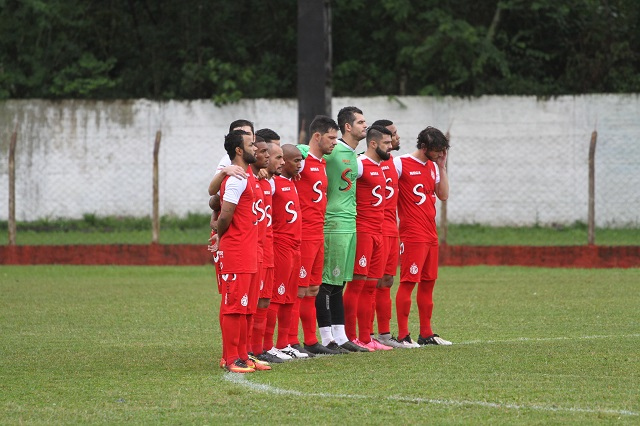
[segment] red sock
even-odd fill
[[[248,359],[247,344],[247,315],[240,315],[239,326],[238,356],[241,360],[245,361]]]
[[[222,359],[225,359],[225,363],[226,361],[226,354],[224,342],[224,338],[223,321],[222,309],[220,309],[219,314],[219,323],[221,332],[222,350]]]
[[[267,310],[266,322],[265,329],[264,338],[263,349],[267,351],[271,349],[274,345],[273,336],[274,338],[275,327],[277,322],[277,318],[279,310],[281,304],[271,302]]]
[[[356,330],[356,322],[358,310],[358,302],[363,288],[365,284],[365,280],[354,280],[347,283],[343,295],[344,316],[345,332],[348,339],[352,341],[356,339],[357,335]]]
[[[240,334],[240,319],[245,315],[237,314],[227,314],[222,316],[223,340],[224,338],[223,346],[225,349],[225,359],[228,366],[239,358],[238,349]]]
[[[254,314],[250,314],[246,315],[246,349],[247,353],[249,353],[253,352],[252,348],[252,344],[253,324],[254,320],[253,318]]]
[[[252,351],[255,355],[260,355],[263,351],[263,346],[266,324],[267,308],[262,308],[258,307],[256,312],[253,316],[253,326],[251,342]]]
[[[357,320],[359,328],[358,339],[364,343],[368,343],[372,340],[370,336],[372,331],[371,326],[371,320],[373,316],[372,306],[375,301],[375,292],[377,280],[366,280],[359,299],[358,304]]]
[[[385,334],[390,333],[390,323],[392,312],[390,291],[391,287],[383,287],[381,288],[376,288],[375,303],[375,315],[377,318],[378,330],[378,334]]]
[[[409,282],[400,282],[396,296],[396,310],[398,326],[398,338],[401,339],[405,337],[409,334],[408,323],[408,319],[412,303],[411,296],[415,283]]]
[[[301,300],[300,309],[300,317],[302,324],[304,339],[304,344],[311,346],[318,343],[316,332],[316,317],[315,296],[306,296]]]
[[[429,281],[421,281],[418,286],[417,297],[420,325],[420,336],[425,337],[431,336],[433,333],[431,326],[431,320],[433,308],[433,291],[435,284],[435,280],[431,280]]]
[[[285,348],[289,343],[289,332],[291,320],[291,314],[293,307],[294,303],[287,303],[281,305],[279,309],[277,317],[278,327],[278,333],[276,345],[275,344],[276,348],[281,349]]]
[[[300,306],[302,298],[297,297],[293,304],[291,314],[288,342],[288,344],[299,344],[299,338],[298,338],[300,318]]]

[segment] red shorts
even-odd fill
[[[310,285],[319,286],[322,282],[322,274],[324,259],[324,239],[313,241],[307,241],[303,240],[301,243],[301,264],[299,280],[299,286],[303,287],[307,287]]]
[[[383,259],[386,259],[386,263],[384,271],[385,275],[395,276],[397,272],[399,261],[399,238],[396,236],[383,236],[384,246],[384,252]]]
[[[385,264],[384,253],[384,244],[382,236],[368,233],[357,232],[356,246],[354,268],[354,275],[363,275],[369,278],[379,279],[383,276]]]
[[[263,267],[262,270],[261,281],[260,285],[259,298],[269,299],[272,297],[272,293],[274,278],[274,267]]]
[[[249,295],[251,284],[255,279],[255,274],[243,273],[235,274],[223,274],[219,277],[221,278],[222,293],[221,314],[246,314],[250,312],[249,301]]]
[[[400,282],[411,282],[416,283],[422,281],[436,280],[438,273],[438,262],[439,246],[425,243],[407,242],[401,243],[401,259]]]
[[[299,250],[284,246],[274,246],[274,281],[271,302],[283,304],[287,303],[294,303],[297,296],[300,271],[301,254]]]

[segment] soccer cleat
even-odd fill
[[[226,368],[226,360],[223,358],[221,358],[219,365],[222,369]]]
[[[406,335],[403,339],[398,339],[398,342],[403,345],[404,348],[419,348],[420,346],[419,344],[411,339],[410,335]]]
[[[299,344],[295,344],[291,345],[292,348],[302,353],[306,353],[310,358],[315,357],[315,354],[307,350],[301,345],[298,343]]]
[[[267,362],[271,364],[278,363],[283,363],[284,361],[278,357],[274,356],[269,353],[265,351],[255,357],[261,361]]]
[[[288,345],[284,348],[278,350],[281,351],[281,352],[293,358],[297,358],[301,359],[305,358],[309,358],[309,355],[303,352],[301,352],[297,349],[291,346],[292,345]]]
[[[360,346],[350,341],[348,341],[343,344],[339,346],[347,350],[350,352],[370,352],[369,349]]]
[[[283,361],[288,361],[293,359],[294,358],[287,354],[283,352],[274,347],[267,352],[267,353]]]
[[[443,345],[445,346],[452,345],[452,342],[446,340],[441,338],[438,334],[432,334],[432,335],[425,338],[421,336],[419,336],[418,343],[420,346],[433,345]]]
[[[374,351],[381,350],[385,350],[385,351],[394,349],[393,348],[393,347],[385,345],[375,339],[371,339],[371,341],[364,346]]]
[[[255,369],[251,368],[245,363],[241,360],[237,359],[234,363],[226,365],[226,370],[233,373],[250,373],[255,371]]]
[[[305,343],[304,347],[307,352],[312,353],[318,355],[334,355],[342,353],[336,350],[330,349],[329,348],[322,345],[318,342],[317,342],[313,345],[306,345]]]
[[[384,334],[378,334],[376,340],[377,340],[384,345],[389,346],[393,348],[404,348],[405,346],[400,343],[396,338],[392,337],[390,333],[386,333]]]
[[[375,350],[370,348],[364,343],[357,338],[352,341],[352,342],[357,345],[365,349],[369,352],[373,352]]]
[[[269,362],[261,360],[255,356],[251,353],[249,353],[249,360],[253,362],[256,366],[255,369],[258,370],[264,371],[272,369],[271,368]],[[265,367],[269,367],[265,369],[261,368],[260,368],[261,366]]]
[[[346,354],[350,353],[350,351],[344,348],[339,345],[334,341],[332,341],[326,345],[326,347],[327,349],[335,351],[341,354]]]
[[[263,363],[262,361],[255,362],[250,358],[244,362],[250,368],[252,368],[256,371],[267,371],[271,370],[271,368],[267,363]]]

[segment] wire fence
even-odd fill
[[[222,138],[231,119],[257,114],[255,106],[244,111],[222,114],[216,110],[216,124],[192,106],[178,105],[178,113],[168,108],[158,117],[139,124],[135,116],[146,112],[119,110],[114,106],[98,105],[99,114],[61,109],[58,114],[47,111],[44,123],[41,118],[31,121],[25,112],[1,142],[0,178],[6,203],[0,214],[0,220],[6,222],[2,244],[25,244],[16,224],[101,217],[149,219],[143,242],[171,242],[161,237],[168,229],[183,226],[165,218],[183,218],[193,214],[202,219],[201,228],[193,227],[198,233],[207,228],[208,200],[206,189],[219,158],[223,155]],[[496,117],[489,132],[486,123],[477,124],[473,117],[464,119],[458,108],[450,130],[452,148],[449,155],[450,198],[445,207],[439,202],[438,221],[449,241],[455,241],[456,225],[480,225],[490,227],[564,227],[589,223],[589,148],[593,130],[598,130],[594,161],[594,227],[614,229],[640,229],[640,125],[632,111],[625,114],[635,118],[603,123],[585,123],[566,129],[559,123],[547,123],[532,119],[530,125],[502,123],[503,129],[494,127],[504,118]],[[395,120],[402,137],[402,150],[394,155],[412,152],[421,123],[404,110],[401,120]],[[284,131],[272,125],[283,137],[283,143],[297,143],[289,121]],[[104,233],[87,234],[87,241],[113,243]],[[395,114],[375,112],[376,99],[370,108],[376,115],[370,121]],[[442,122],[450,122],[451,113]],[[33,131],[39,125],[47,129]]]

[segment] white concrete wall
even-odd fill
[[[566,96],[545,100],[529,97],[488,96],[474,99],[418,97],[334,98],[333,117],[342,106],[355,105],[362,109],[368,122],[381,118],[391,119],[397,124],[401,138],[401,154],[413,151],[417,133],[430,124],[452,134],[449,168],[451,190],[448,211],[449,221],[457,223],[510,224],[566,224],[587,220],[588,152],[591,133],[597,125],[598,137],[596,168],[596,218],[599,225],[640,224],[640,95],[591,95],[587,96]],[[254,121],[256,128],[268,127],[278,131],[285,143],[297,143],[297,100],[248,100],[219,108],[209,101],[159,102],[144,100],[107,102],[91,101],[0,101],[0,220],[8,218],[8,145],[14,126],[18,130],[16,202],[17,219],[23,221],[41,218],[80,217],[84,214],[146,216],[151,214],[153,145],[156,131],[162,130],[160,162],[160,214],[185,215],[189,212],[208,213],[206,188],[218,161],[224,153],[223,138],[231,121],[240,117]]]

